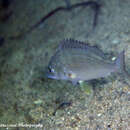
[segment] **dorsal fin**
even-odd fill
[[[89,44],[87,43],[76,40],[69,38],[71,39],[65,39],[60,42],[59,49],[72,48],[85,49],[87,49],[89,46]]]
[[[103,58],[106,58],[105,55],[100,48],[96,45],[92,46],[88,43],[87,43],[80,41],[76,40],[69,38],[71,39],[65,39],[61,41],[57,49],[57,51],[62,51],[64,49],[83,49],[83,50],[91,52]]]

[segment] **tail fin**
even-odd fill
[[[125,70],[125,58],[124,51],[125,53],[124,49],[118,56],[115,62],[117,70],[118,71],[124,72]]]

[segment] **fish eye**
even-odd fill
[[[53,72],[55,72],[53,68],[52,67],[51,72],[55,73]]]
[[[51,67],[48,67],[49,72],[51,72]]]
[[[48,67],[49,72],[54,73],[54,69],[50,67]]]

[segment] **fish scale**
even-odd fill
[[[124,51],[123,51],[119,54],[117,58],[114,62],[107,58],[104,53],[103,51],[95,46],[91,46],[88,44],[84,42],[75,40],[73,39],[64,39],[66,40],[62,40],[56,50],[56,51],[50,60],[46,74],[47,77],[50,78],[60,80],[68,80],[73,82],[86,81],[99,78],[108,76],[109,75],[114,72],[117,72],[121,70],[124,71],[123,69],[124,63]]]

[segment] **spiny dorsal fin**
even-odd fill
[[[78,49],[83,49],[83,50],[91,52],[102,57],[103,58],[105,58],[105,56],[101,49],[99,49],[101,48],[96,45],[92,46],[88,43],[87,43],[80,41],[76,40],[69,38],[71,39],[65,39],[61,41],[57,50],[58,51],[62,51],[64,49],[75,49],[73,48]]]
[[[92,48],[94,48],[99,50],[100,51],[101,51],[100,47],[97,45],[93,45],[95,46],[90,45],[90,43],[83,42],[81,41],[75,40],[71,38],[67,38],[69,39],[65,39],[61,41],[59,47],[60,49],[71,48],[85,49]]]
[[[65,39],[61,41],[59,47],[60,49],[71,48],[85,49],[87,49],[89,45],[90,44],[76,40],[69,38],[71,39]]]

